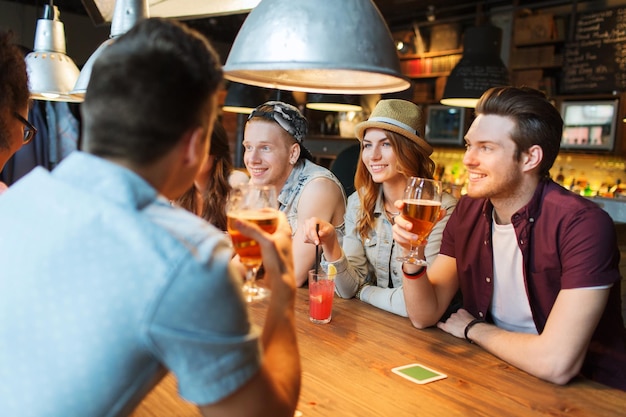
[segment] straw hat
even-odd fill
[[[379,128],[397,133],[415,142],[423,150],[426,155],[432,154],[433,149],[421,136],[421,129],[423,125],[422,112],[420,108],[415,104],[409,101],[398,99],[388,99],[379,101],[367,121],[362,122],[356,125],[355,130],[356,137],[362,142],[366,129],[371,128]]]

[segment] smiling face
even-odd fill
[[[501,199],[514,198],[518,193],[522,183],[523,175],[522,162],[516,158],[516,144],[511,140],[510,135],[515,126],[513,121],[507,117],[492,115],[478,115],[466,134],[466,152],[462,160],[468,171],[468,179],[467,193],[470,197],[477,198]]]
[[[405,176],[398,171],[398,160],[394,149],[384,130],[377,128],[370,128],[366,130],[363,140],[361,159],[375,183],[379,183],[400,181],[405,182],[406,180]]]
[[[282,188],[298,159],[300,148],[291,135],[274,122],[260,119],[251,119],[246,125],[243,142],[244,152],[243,159],[250,176],[251,184],[274,185],[278,190]]]

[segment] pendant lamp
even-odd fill
[[[76,102],[81,100],[72,97],[70,93],[79,75],[79,70],[75,63],[66,53],[66,45],[64,25],[59,19],[59,10],[50,0],[50,4],[44,5],[43,17],[37,21],[34,43],[34,50],[27,55],[25,59],[29,80],[29,87],[31,98],[39,100]]]
[[[269,95],[269,91],[263,88],[244,84],[231,82],[228,86],[227,92],[222,109],[224,111],[245,114],[249,114],[258,106],[268,100]]]
[[[502,32],[500,28],[488,24],[469,28],[464,32],[463,47],[463,55],[461,59],[451,72],[447,80],[442,98],[440,102],[445,105],[474,108],[479,99],[485,91],[492,87],[510,85],[509,73],[500,56]]]
[[[355,95],[324,94],[316,93],[314,94],[307,94],[307,100],[306,107],[314,110],[331,111],[338,112],[361,111],[362,107],[360,103],[360,97]]]
[[[232,81],[264,87],[296,91],[339,94],[372,94],[406,90],[409,86],[409,80],[401,74],[399,61],[392,36],[381,14],[371,0],[263,0],[249,14],[237,35],[224,67],[225,77]]]
[[[142,19],[149,17],[148,10],[148,0],[116,0],[111,26],[110,38],[103,42],[89,58],[83,67],[76,83],[71,93],[75,97],[82,99],[84,98],[93,66],[96,60],[109,45],[115,41],[115,39],[125,33],[139,21]]]

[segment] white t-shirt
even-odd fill
[[[496,326],[510,331],[537,334],[537,330],[533,320],[528,298],[525,287],[523,273],[523,255],[518,245],[515,230],[512,224],[498,225],[494,218],[492,231],[494,274],[494,290],[491,308],[491,314]]]

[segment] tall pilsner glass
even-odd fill
[[[247,303],[265,298],[269,295],[269,290],[257,285],[256,280],[257,272],[262,263],[262,257],[260,247],[256,241],[242,234],[234,228],[234,222],[239,219],[255,223],[266,232],[272,233],[276,231],[278,222],[277,197],[275,187],[250,184],[241,184],[231,191],[227,207],[227,228],[232,241],[233,247],[246,269],[246,279],[242,289]]]
[[[439,215],[441,206],[442,188],[441,182],[435,180],[417,177],[410,177],[405,190],[403,200],[404,205],[402,215],[413,224],[411,232],[417,235],[418,239],[411,242],[411,247],[407,256],[399,257],[398,260],[419,265],[426,265],[425,261],[418,258],[418,248],[422,245],[430,233]]]

